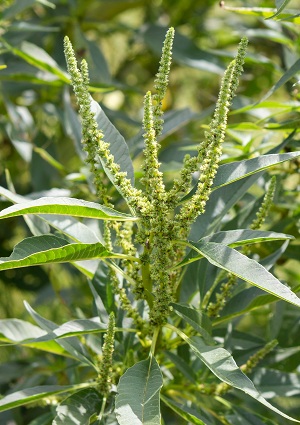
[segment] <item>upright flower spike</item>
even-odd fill
[[[206,203],[209,198],[214,178],[218,168],[219,161],[222,151],[222,142],[224,141],[228,114],[232,99],[238,86],[239,78],[243,70],[243,66],[248,42],[244,36],[240,43],[236,58],[229,65],[223,77],[216,107],[213,118],[211,122],[209,130],[205,135],[205,141],[200,144],[197,160],[200,165],[200,176],[196,192],[192,197],[182,208],[177,218],[183,228],[187,229],[196,218],[200,214],[204,213]],[[190,171],[195,163],[187,161],[185,166],[191,167]]]
[[[98,389],[101,394],[105,397],[107,397],[109,393],[111,387],[112,369],[112,360],[114,348],[115,321],[113,312],[109,317],[108,327],[107,332],[104,336],[105,341],[102,348],[102,356],[100,364],[98,380]]]
[[[143,152],[144,156],[144,166],[143,164],[144,175],[142,182],[145,186],[148,197],[152,202],[157,201],[160,203],[165,199],[165,187],[163,181],[163,176],[159,169],[160,164],[158,161],[158,145],[155,132],[152,109],[152,98],[151,93],[149,90],[144,97],[144,113],[143,126],[145,131],[144,138],[145,147]]]
[[[121,172],[119,164],[115,164],[114,157],[110,152],[109,144],[103,140],[104,136],[98,127],[94,114],[91,109],[91,97],[88,91],[88,70],[86,62],[82,60],[81,71],[78,69],[74,51],[71,43],[68,37],[64,37],[64,48],[67,65],[71,80],[79,107],[79,111],[82,121],[82,128],[84,149],[86,150],[88,155],[87,162],[91,164],[91,170],[96,178],[96,182],[100,182],[98,170],[99,163],[97,159],[101,158],[101,162],[103,162],[110,178],[123,196],[131,210],[135,214],[139,211],[143,212],[151,210],[151,205],[142,194],[142,192],[131,185],[130,181],[126,176],[126,172]]]
[[[276,178],[274,175],[271,179],[268,189],[265,195],[261,205],[257,213],[256,214],[256,218],[249,227],[253,230],[256,230],[260,228],[264,222],[266,218],[271,207],[275,192],[276,188]]]
[[[68,71],[70,75],[75,95],[79,105],[79,112],[82,119],[82,127],[83,145],[84,149],[87,153],[87,157],[86,162],[90,164],[91,171],[95,177],[96,173],[96,155],[97,147],[95,141],[89,136],[89,132],[93,133],[98,130],[96,123],[94,123],[93,115],[90,110],[90,100],[88,90],[87,88],[89,80],[88,73],[88,67],[86,61],[82,61],[81,68],[82,72],[78,69],[77,62],[72,45],[68,37],[64,37],[64,49]],[[99,137],[104,135],[99,133]]]
[[[161,134],[163,126],[163,122],[162,115],[163,117],[162,104],[163,100],[166,94],[167,89],[169,80],[169,76],[172,57],[172,52],[173,42],[175,31],[172,26],[167,32],[163,46],[159,69],[155,81],[155,85],[156,93],[153,97],[155,104],[153,110],[155,135],[158,136]]]

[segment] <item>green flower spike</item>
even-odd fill
[[[178,217],[182,227],[187,229],[197,217],[199,214],[203,214],[205,210],[205,206],[210,196],[212,184],[218,168],[219,161],[222,151],[222,142],[224,141],[228,114],[232,99],[238,86],[239,78],[243,70],[243,66],[248,42],[246,38],[242,38],[236,58],[230,64],[225,72],[222,82],[216,107],[209,131],[205,135],[205,140],[200,144],[198,154],[197,161],[200,165],[200,176],[196,192],[182,208]],[[195,163],[187,158],[185,162],[185,168],[181,173],[184,177],[189,173],[193,172]]]
[[[143,168],[144,172],[144,177],[142,181],[146,188],[146,192],[150,201],[160,204],[165,201],[165,187],[163,181],[163,176],[159,169],[160,164],[158,161],[158,144],[156,140],[156,136],[154,126],[152,108],[152,101],[151,92],[147,92],[144,101],[144,115],[143,124],[145,132],[144,135],[144,140],[145,146],[143,154],[144,154],[144,164]]]
[[[151,207],[150,203],[146,200],[141,191],[132,186],[130,181],[126,176],[126,172],[120,172],[120,166],[114,162],[114,156],[110,153],[109,144],[103,141],[104,135],[99,129],[91,108],[92,103],[92,99],[88,91],[88,68],[86,62],[82,60],[81,71],[78,70],[77,63],[72,45],[68,37],[64,37],[64,48],[67,65],[73,87],[79,108],[79,113],[81,117],[82,123],[83,144],[87,154],[87,162],[91,164],[91,170],[94,174],[96,183],[102,186],[101,181],[101,177],[99,174],[99,167],[101,170],[103,164],[107,170],[110,177],[125,199],[128,205],[134,214],[140,211],[147,211]],[[102,190],[97,188],[97,192]]]
[[[253,231],[254,230],[260,229],[265,220],[272,205],[272,203],[274,196],[276,188],[276,178],[277,177],[273,176],[270,182],[269,187],[265,195],[261,205],[257,213],[256,214],[256,218],[252,223],[250,227]]]
[[[98,383],[97,387],[100,393],[106,398],[110,391],[111,386],[112,370],[112,360],[114,349],[115,320],[113,312],[109,317],[108,327],[107,332],[104,336],[105,341],[102,348],[102,356],[99,370]]]
[[[154,124],[155,136],[159,136],[162,132],[163,125],[163,121],[162,116],[163,116],[162,105],[163,100],[166,94],[167,89],[169,80],[169,76],[172,57],[172,52],[173,42],[175,31],[172,26],[167,32],[163,46],[159,69],[155,81],[155,85],[156,93],[153,97],[155,104],[153,108]]]

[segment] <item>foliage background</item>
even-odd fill
[[[34,192],[39,194],[52,188],[60,188],[64,193],[88,200],[96,200],[86,181],[87,171],[80,160],[79,130],[70,111],[70,94],[65,74],[66,68],[63,52],[63,36],[69,35],[79,57],[85,57],[89,64],[94,98],[100,102],[108,116],[128,141],[137,171],[140,164],[141,147],[136,136],[141,124],[143,95],[153,84],[166,27],[175,26],[176,35],[170,86],[164,107],[166,111],[182,110],[174,128],[162,141],[161,157],[168,177],[172,179],[184,154],[193,151],[203,135],[218,94],[220,78],[242,35],[247,35],[250,41],[249,52],[234,111],[262,100],[273,86],[273,95],[267,98],[272,104],[231,115],[222,161],[250,158],[269,150],[299,125],[299,85],[294,85],[300,78],[299,52],[300,48],[299,17],[292,20],[267,20],[255,13],[254,7],[274,7],[274,1],[227,1],[228,11],[213,0],[102,0],[6,0],[0,4],[0,65],[7,65],[0,72],[1,89],[0,96],[0,182],[1,186],[14,185],[17,193],[25,195]],[[51,320],[61,323],[75,316],[90,315],[91,299],[85,279],[71,267],[63,265],[51,265],[0,273],[0,318],[16,317],[28,320],[23,304],[23,298]],[[272,173],[277,175],[281,189],[277,191],[275,204],[265,226],[275,231],[292,234],[295,238],[276,267],[275,274],[294,288],[300,289],[299,248],[299,221],[300,217],[298,164],[296,160],[273,169]],[[263,307],[244,317],[237,326],[240,331],[251,330],[252,336],[265,339],[277,338],[281,348],[296,347],[300,332],[300,323],[295,309],[280,302],[273,306]],[[30,369],[31,386],[38,385],[43,378],[35,372],[53,361],[53,370],[60,368],[54,360],[37,358],[32,350],[2,347],[0,355],[0,393],[18,379],[18,366],[24,361]],[[8,256],[16,242],[30,233],[22,219],[13,218],[0,228],[0,256]],[[23,415],[20,409],[1,416],[1,423],[29,424],[36,413],[34,409]],[[292,398],[278,398],[277,404],[295,417],[300,417],[299,392]],[[296,351],[279,365],[286,371],[299,371],[300,349]],[[262,194],[260,186],[255,186],[240,208]],[[300,149],[297,133],[287,150]],[[237,8],[250,6],[250,14],[229,10],[230,6]],[[267,245],[256,247],[266,255],[275,248]],[[276,86],[282,75],[287,75],[287,84]],[[291,1],[288,8],[299,9],[298,1]],[[276,365],[279,350],[268,360]],[[2,198],[1,208],[10,205]],[[10,364],[10,373],[1,373]],[[285,424],[285,420],[280,418],[278,423]]]

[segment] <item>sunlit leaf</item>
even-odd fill
[[[215,190],[221,187],[234,183],[234,182],[264,170],[268,169],[268,168],[286,161],[291,160],[300,156],[300,152],[290,152],[292,153],[280,154],[276,154],[262,155],[258,157],[247,160],[240,161],[236,161],[221,165],[218,169],[216,177],[215,177],[212,189]],[[197,188],[197,183],[189,194],[182,198],[182,202],[187,201],[195,192]]]
[[[274,18],[281,14],[290,1],[291,0],[276,0],[276,4],[277,12],[273,15],[267,18],[269,19]]]
[[[283,300],[300,307],[300,300],[288,287],[284,285],[260,264],[237,251],[227,246],[220,243],[210,242],[199,242],[197,245],[198,252],[206,258],[212,264],[229,272],[255,286]]]
[[[266,400],[263,397],[255,387],[253,383],[240,369],[228,351],[220,347],[211,347],[204,344],[200,337],[193,337],[190,339],[185,337],[185,340],[190,346],[196,356],[200,358],[203,362],[219,379],[227,384],[244,392],[259,402],[280,415],[290,420],[300,423],[299,421],[287,415],[272,405]]]
[[[250,244],[259,243],[278,240],[286,240],[293,239],[293,236],[279,233],[266,231],[245,229],[235,229],[237,230],[222,231],[214,233],[213,234],[200,239],[198,242],[189,242],[190,246],[194,247],[196,249],[190,251],[186,257],[179,265],[180,266],[196,261],[202,258],[203,254],[199,254],[198,247],[198,243],[200,244],[210,242],[219,243],[230,246],[232,248]]]
[[[122,221],[127,220],[136,220],[136,218],[126,214],[120,213],[112,209],[95,203],[73,198],[58,197],[45,197],[33,201],[23,202],[22,204],[14,205],[5,209],[0,212],[0,219],[23,215],[24,214],[47,214],[68,215],[76,217],[81,217],[108,220],[118,220]]]
[[[148,359],[137,363],[126,371],[124,375],[120,379],[117,389],[118,393],[115,400],[117,420],[120,425],[161,425],[159,397],[160,390],[163,384],[162,375],[159,367],[154,357],[150,356]]]
[[[38,265],[52,263],[59,263],[81,261],[101,258],[114,257],[115,255],[108,252],[104,246],[100,242],[92,244],[73,243],[69,244],[66,240],[53,235],[44,235],[40,236],[36,236],[25,239],[15,246],[14,250],[10,257],[4,257],[0,258],[0,270],[6,270],[16,268]]]

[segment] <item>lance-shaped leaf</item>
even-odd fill
[[[300,152],[290,152],[292,153],[276,154],[262,155],[258,157],[247,160],[233,162],[226,164],[220,166],[218,170],[217,174],[214,180],[213,190],[219,187],[226,185],[230,183],[241,179],[245,177],[263,170],[268,168],[272,166],[286,161],[291,160],[300,156]]]
[[[101,403],[102,401],[100,395],[93,389],[84,389],[80,391],[73,394],[64,400],[56,407],[56,411],[57,415],[53,420],[52,425],[89,425],[91,416],[97,413],[98,414],[101,408]]]
[[[30,43],[24,40],[19,48],[14,47],[6,42],[5,41],[5,46],[14,54],[18,56],[24,60],[28,63],[44,71],[47,71],[54,75],[57,78],[65,83],[69,83],[69,78],[67,73],[61,69],[55,61],[46,51],[34,44]]]
[[[117,389],[118,392],[115,403],[117,420],[120,425],[161,425],[159,394],[163,383],[161,371],[154,357],[150,355],[148,359],[137,363],[126,371],[124,375],[120,379]]]
[[[198,252],[206,258],[212,264],[231,273],[257,287],[279,298],[299,307],[300,307],[300,300],[288,287],[284,285],[260,264],[237,251],[223,244],[210,242],[206,243],[202,242],[197,244]]]
[[[211,335],[211,322],[208,316],[207,316],[202,312],[183,304],[171,303],[171,305],[177,314],[181,317],[187,322],[209,343],[213,342]]]
[[[77,219],[71,216],[48,214],[39,216],[31,214],[24,216],[25,221],[34,235],[37,236],[37,232],[33,233],[33,226],[38,229],[40,234],[50,233],[49,225],[60,231],[72,239],[79,242],[90,243],[98,242],[100,240],[95,233],[87,226]],[[18,195],[0,186],[0,194],[14,203],[20,204],[32,201],[23,196]],[[51,189],[53,190],[47,191],[51,197],[60,198],[65,191],[61,191],[60,189]]]
[[[69,354],[58,344],[54,341],[39,342],[35,342],[35,339],[46,334],[46,332],[40,328],[28,322],[22,320],[16,319],[4,319],[0,321],[0,342],[4,342],[1,345],[21,344],[25,346],[38,349],[44,351],[57,354],[64,355],[69,357]]]
[[[95,116],[99,129],[103,132],[104,136],[104,140],[110,145],[109,148],[111,153],[114,157],[114,162],[120,165],[120,171],[127,173],[127,178],[130,179],[131,183],[134,184],[134,172],[132,162],[130,157],[129,150],[124,138],[114,126],[107,117],[103,110],[97,102],[91,99],[91,109]],[[104,161],[102,164],[109,178],[111,177],[109,172],[106,169]]]
[[[300,423],[299,421],[285,414],[265,400],[263,397],[255,387],[252,381],[240,370],[235,361],[229,352],[223,348],[214,346],[215,347],[207,346],[200,337],[193,337],[190,339],[185,336],[184,339],[188,343],[195,354],[219,379],[227,384],[244,392],[265,406],[282,416],[290,420]],[[180,336],[184,336],[181,331]]]
[[[76,391],[87,386],[87,384],[82,384],[78,385],[60,386],[56,385],[40,386],[24,389],[10,394],[6,396],[0,400],[0,412],[37,401],[55,394]]]
[[[65,340],[60,340],[56,342],[75,358],[80,361],[91,366],[96,369],[95,365],[92,362],[88,356],[85,349],[76,337],[71,337]],[[39,326],[47,332],[51,332],[55,330],[58,326],[54,323],[48,320],[41,316],[25,301],[24,304],[27,310],[31,316]]]
[[[0,258],[0,271],[10,269],[44,264],[53,263],[58,263],[71,262],[95,259],[111,257],[117,257],[118,255],[109,252],[100,242],[91,244],[79,243],[68,243],[66,240],[53,235],[44,235],[26,238],[16,245],[10,257],[4,257]]]
[[[226,164],[221,165],[218,169],[217,174],[214,180],[212,190],[215,190],[219,188],[227,185],[251,175],[267,169],[272,166],[292,159],[296,158],[300,156],[300,151],[295,152],[280,154],[272,154],[262,155],[258,157],[247,160],[237,161]],[[190,198],[195,192],[197,187],[197,183],[188,195],[186,195],[182,200],[183,203]]]
[[[50,341],[51,340],[61,338],[66,338],[72,336],[83,335],[93,333],[105,332],[107,329],[107,324],[101,323],[98,317],[90,319],[78,319],[71,321],[67,322],[53,330],[53,331],[46,334],[45,333],[34,340],[34,342]]]
[[[6,218],[28,214],[45,214],[68,215],[76,217],[81,217],[105,220],[131,221],[137,219],[130,215],[121,213],[107,207],[91,202],[89,202],[73,198],[61,197],[45,197],[32,201],[26,202],[9,207],[1,211],[0,218]]]
[[[211,235],[205,237],[201,239],[195,243],[191,242],[188,244],[194,248],[188,254],[184,260],[178,265],[182,266],[200,259],[205,255],[200,254],[198,248],[204,243],[212,242],[230,246],[231,248],[256,243],[258,243],[279,240],[286,240],[295,238],[291,235],[267,231],[254,230],[246,229],[235,229],[237,230],[223,231],[217,232]]]
[[[197,425],[207,425],[212,424],[207,422],[203,422],[199,417],[195,416],[194,411],[192,414],[189,410],[189,408],[180,405],[173,400],[161,395],[161,400],[171,409],[175,412],[186,421],[189,423]]]

